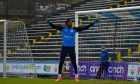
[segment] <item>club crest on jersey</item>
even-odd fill
[[[74,32],[74,30],[71,30],[71,32]]]

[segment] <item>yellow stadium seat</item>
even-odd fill
[[[0,57],[2,57],[2,53],[0,53]]]
[[[132,52],[131,48],[128,48],[128,57],[131,57],[132,56]]]
[[[117,59],[118,61],[122,61],[122,57],[121,52],[118,52],[117,55]]]
[[[134,2],[134,0],[131,0],[131,2]]]
[[[52,32],[49,32],[49,39],[52,34]]]
[[[33,39],[33,47],[36,42],[36,39]]]
[[[16,49],[20,49],[20,48],[17,44]]]
[[[88,20],[92,19],[91,18],[91,16],[88,16]]]
[[[27,42],[25,42],[25,47],[28,47],[29,45],[29,43]]]
[[[41,36],[41,41],[45,40],[44,39],[44,36]]]
[[[8,54],[12,54],[12,51],[10,50],[8,50]]]
[[[124,5],[127,6],[127,0],[124,0]]]
[[[80,25],[82,25],[82,19],[78,20],[80,21]]]
[[[108,60],[110,63],[112,60],[112,58],[110,56]]]
[[[138,52],[140,52],[140,44],[138,44]]]
[[[75,25],[75,22],[72,22],[72,27],[76,26]]]
[[[117,3],[117,8],[120,8],[120,3]]]
[[[56,31],[58,35],[59,31],[59,30]]]

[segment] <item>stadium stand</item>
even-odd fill
[[[131,19],[130,20],[127,18],[117,19],[119,25],[120,24],[124,24],[120,27],[117,27],[115,41],[115,50],[114,47],[114,35],[113,37],[114,30],[111,28],[116,26],[110,23],[110,22],[105,20],[106,17],[101,18],[100,21],[101,23],[96,25],[88,30],[79,33],[79,56],[80,60],[87,59],[88,57],[88,60],[98,60],[100,55],[100,47],[104,45],[105,46],[109,49],[109,51],[110,55],[114,55],[116,56],[115,59],[117,60],[118,53],[121,52],[122,60],[127,61],[131,61],[132,59],[136,59],[134,60],[139,61],[140,60],[136,58],[138,57],[140,53],[138,51],[137,47],[139,47],[140,39],[140,27],[139,29],[140,24],[139,19],[136,19],[135,14],[136,13],[129,14],[126,11],[126,16],[129,16],[134,18],[135,20]],[[43,59],[51,60],[55,60],[59,59],[59,57],[62,41],[60,32],[54,29],[50,28],[51,27],[47,24],[47,20],[49,19],[55,24],[59,24],[64,25],[66,19],[69,18],[73,18],[74,16],[74,12],[77,11],[92,10],[108,8],[108,6],[112,6],[118,4],[120,5],[117,7],[139,6],[140,1],[138,0],[131,1],[126,3],[128,4],[121,4],[121,0],[114,0],[114,3],[107,1],[102,2],[102,0],[94,0],[90,2],[86,2],[85,4],[81,4],[81,5],[65,11],[65,12],[59,14],[59,15],[51,17],[52,18],[46,18],[46,20],[38,21],[37,24],[32,24],[31,27],[27,28],[28,35],[30,42],[32,54],[34,57],[34,59],[40,59],[45,60]],[[91,18],[87,21],[82,21],[82,25],[86,25],[86,24],[90,23],[92,18]],[[112,15],[115,15],[116,17],[119,16],[119,13],[116,13]],[[115,20],[114,18],[110,18],[110,21],[114,21]],[[23,51],[26,49],[20,49],[17,51]],[[130,24],[126,24],[130,21],[132,22]],[[111,35],[112,33],[112,37]]]

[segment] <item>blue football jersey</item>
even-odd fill
[[[63,44],[63,46],[74,47],[75,45],[75,37],[77,30],[76,32],[75,28],[68,28],[66,27],[61,30],[62,34]]]

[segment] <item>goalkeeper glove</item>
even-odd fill
[[[46,21],[48,22],[46,23],[51,24],[51,21],[49,20]]]
[[[96,24],[100,21],[98,19],[94,19],[93,22],[93,24]]]

